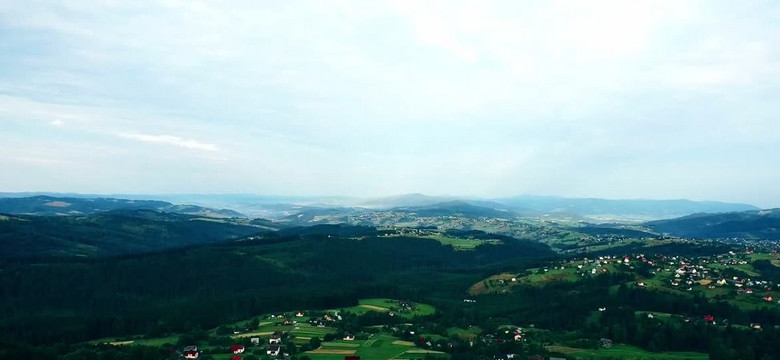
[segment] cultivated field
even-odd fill
[[[654,353],[646,351],[636,347],[625,345],[617,345],[611,348],[594,350],[588,349],[582,349],[560,346],[547,346],[548,350],[587,360],[613,359],[632,360],[705,360],[709,358],[707,354],[692,352],[668,352]]]

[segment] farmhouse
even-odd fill
[[[282,339],[280,334],[273,334],[269,339],[269,344],[280,344]]]
[[[272,345],[268,347],[267,352],[266,350],[267,355],[274,356],[278,356],[280,352],[280,346],[278,345]]]
[[[234,345],[232,346],[231,347],[231,352],[234,354],[239,354],[244,352],[245,351],[245,347],[242,345]]]

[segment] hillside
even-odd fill
[[[485,217],[500,218],[512,218],[518,215],[512,212],[491,207],[474,205],[466,201],[454,200],[452,201],[442,202],[429,205],[419,206],[402,207],[391,209],[393,211],[411,213],[423,217],[448,216],[463,216],[471,218]]]
[[[467,285],[477,280],[482,270],[500,266],[521,266],[526,262],[554,255],[546,245],[505,238],[502,244],[475,247],[472,251],[460,251],[432,239],[409,237],[377,237],[375,228],[324,225],[267,233],[254,240],[224,243],[131,256],[107,258],[49,258],[30,263],[10,261],[0,265],[0,307],[15,315],[0,319],[0,337],[39,343],[83,340],[127,333],[158,333],[164,331],[189,331],[196,325],[207,329],[232,318],[254,316],[259,311],[287,310],[291,308],[349,306],[362,296],[410,296],[433,292],[459,298]],[[62,236],[80,238],[84,227],[73,225],[59,227]],[[29,221],[51,220],[58,224],[75,218],[52,217],[48,218],[30,218]],[[14,333],[22,323],[27,331]],[[127,239],[136,240],[135,236],[128,234]]]
[[[701,212],[714,213],[737,211],[758,210],[755,206],[747,204],[706,201],[677,200],[611,199],[585,198],[571,198],[547,196],[521,196],[504,198],[492,199],[496,202],[512,208],[517,207],[545,214],[568,213],[582,216],[595,217],[622,218],[651,220],[678,217]]]
[[[110,198],[57,197],[53,196],[40,195],[29,197],[16,197],[0,198],[0,213],[34,215],[85,215],[121,209],[136,210],[155,210],[173,213],[204,216],[217,218],[244,217],[244,215],[235,211],[227,209],[213,209],[195,205],[175,205],[169,202],[153,200],[137,200]]]
[[[239,238],[266,231],[268,224],[258,225],[238,223],[204,218],[188,215],[167,213],[150,210],[116,210],[84,216],[54,216],[8,215],[2,217],[0,221],[0,257],[10,258],[19,257],[62,256],[103,256],[147,252],[217,242]]]
[[[696,214],[673,219],[648,222],[646,226],[656,231],[682,237],[709,238],[742,238],[780,240],[780,209],[773,209],[769,210],[762,210],[724,213],[720,214]]]

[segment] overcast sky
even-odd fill
[[[0,191],[46,191],[104,193],[232,193],[375,196],[414,192],[480,196],[531,194],[617,198],[683,198],[749,202],[766,208],[780,205],[780,1],[471,1],[178,1],[22,1],[0,0]]]

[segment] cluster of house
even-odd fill
[[[324,327],[329,326],[338,321],[342,320],[341,315],[337,314],[330,315],[332,314],[325,313],[320,317],[312,317],[307,321],[310,325],[318,327]]]
[[[183,358],[188,359],[197,359],[200,357],[200,353],[198,347],[194,345],[189,345],[181,349],[181,354]],[[230,347],[230,352],[234,355],[230,357],[230,360],[243,360],[241,355],[245,350],[245,346],[237,344]]]
[[[757,291],[765,292],[777,290],[777,285],[770,281],[736,276],[727,277],[724,271],[713,268],[713,266],[727,269],[731,266],[748,264],[748,261],[733,257],[744,254],[736,254],[732,251],[727,254],[710,257],[691,259],[680,256],[672,256],[656,255],[651,259],[642,254],[618,256],[603,256],[593,259],[584,258],[572,261],[569,265],[576,265],[578,275],[583,276],[588,274],[595,275],[608,272],[608,265],[622,265],[632,269],[641,262],[643,266],[652,267],[651,274],[669,273],[668,285],[672,288],[681,288],[691,292],[696,285],[705,286],[711,289],[730,285],[736,288],[737,294],[753,294]],[[768,294],[763,294],[762,301],[773,302],[779,300]],[[645,287],[646,283],[640,279],[635,284],[640,287]],[[555,266],[554,269],[565,269],[566,265]]]
[[[417,309],[417,305],[414,303],[410,301],[404,300],[398,300],[397,303],[397,307],[394,309],[400,312],[413,312]]]
[[[276,357],[282,354],[281,349],[281,345],[283,341],[284,333],[280,331],[275,331],[268,339],[268,345],[266,348],[266,353],[267,355]],[[254,346],[259,346],[261,343],[261,337],[250,337],[250,343]]]
[[[267,340],[266,355],[275,357],[285,355],[282,351],[282,345],[285,333],[281,331],[275,331]],[[300,311],[290,315],[270,315],[268,319],[280,320],[275,325],[295,325],[299,322],[293,318],[301,318],[306,315]],[[312,317],[308,322],[313,325],[324,327],[341,319],[341,315],[332,315],[327,313],[320,317]],[[192,345],[182,348],[179,352],[184,359],[197,359],[201,356],[197,346]],[[234,355],[230,356],[230,360],[242,360],[242,354],[247,349],[242,345],[237,344],[230,347],[230,352]],[[251,337],[250,342],[252,346],[260,346],[262,342],[261,337]],[[234,334],[251,331],[252,329],[248,328],[234,331]],[[347,334],[344,340],[355,340],[353,335]]]
[[[746,294],[750,295],[759,291],[763,292],[762,300],[766,302],[774,302],[775,298],[766,292],[776,290],[776,285],[770,281],[737,276],[727,277],[728,270],[713,269],[713,267],[722,267],[726,269],[732,266],[749,264],[746,260],[735,258],[736,254],[732,251],[728,253],[712,257],[697,258],[692,260],[677,256],[671,257],[662,257],[654,272],[658,273],[663,271],[675,274],[669,280],[669,286],[674,287],[683,287],[690,291],[697,285],[705,286],[711,290],[717,287],[734,286],[738,295]]]

